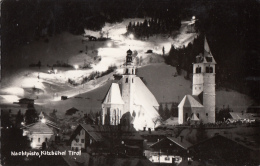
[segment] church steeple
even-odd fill
[[[135,75],[136,71],[135,66],[133,62],[133,58],[132,51],[129,49],[127,52],[126,60],[125,64],[125,68],[124,75]]]
[[[126,61],[126,65],[132,65],[133,61],[132,52],[130,49],[127,51]]]

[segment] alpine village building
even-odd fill
[[[178,106],[178,124],[182,124],[190,122],[202,121],[204,123],[215,123],[215,111],[216,105],[215,82],[215,68],[216,62],[211,52],[208,43],[205,37],[204,46],[204,55],[200,54],[201,55],[196,56],[196,61],[193,65],[193,72],[192,91],[192,95],[185,95],[184,97]]]

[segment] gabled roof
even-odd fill
[[[229,112],[232,118],[232,119],[236,120],[249,119],[260,119],[260,118],[255,115],[257,114],[252,113],[248,113],[234,112]]]
[[[54,134],[53,130],[46,124],[39,121],[39,122],[34,123],[26,126],[24,128],[30,132],[30,133],[45,134]]]
[[[191,120],[195,121],[199,121],[199,118],[195,115],[197,114],[193,114],[191,118]]]
[[[178,106],[179,107],[198,107],[196,108],[200,107],[204,107],[201,103],[198,96],[192,95],[185,95],[183,99]]]
[[[178,123],[178,117],[172,117],[168,118],[167,120],[165,120],[163,124],[166,125],[177,125]]]
[[[103,104],[124,104],[124,101],[122,99],[119,86],[117,83],[112,83],[112,84],[109,90],[106,95],[105,100],[104,98]]]
[[[150,146],[152,148],[159,143],[166,140],[167,139],[169,140],[180,147],[186,150],[193,145],[184,139],[180,140],[182,139],[179,137],[175,138],[177,137],[168,137],[166,138],[165,138],[155,143]]]
[[[203,63],[207,63],[216,64],[216,62],[210,50],[206,37],[205,36],[204,45],[204,59]]]
[[[97,125],[83,124],[79,124],[78,126],[72,135],[70,140],[73,140],[75,137],[77,133],[76,131],[80,130],[82,128],[96,141],[104,141],[109,137],[111,136],[111,133],[115,133],[119,134],[120,132],[122,140],[123,139],[142,140],[144,140],[143,139],[135,129],[134,127],[130,126],[122,126],[104,125]]]

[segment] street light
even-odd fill
[[[106,45],[109,47],[113,46],[112,45],[112,43],[110,42]]]
[[[74,65],[74,67],[76,70],[80,67],[78,65]]]
[[[134,37],[133,33],[132,35],[131,33],[129,36],[130,39],[133,39]]]

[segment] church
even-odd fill
[[[103,125],[116,125],[120,124],[125,125],[133,125],[136,130],[142,130],[144,127],[153,129],[155,128],[156,120],[160,117],[158,113],[159,104],[154,96],[146,86],[142,80],[136,74],[136,67],[134,64],[134,56],[130,48],[127,52],[126,60],[122,77],[117,83],[113,83],[107,93],[102,103],[102,107],[101,120]]]
[[[178,119],[178,123],[181,124],[187,123],[191,121],[201,121],[204,123],[215,123],[215,109],[216,105],[215,82],[215,68],[216,62],[211,52],[208,43],[205,37],[204,46],[204,55],[200,54],[201,55],[196,56],[196,61],[193,65],[193,72],[192,91],[192,95],[185,95],[184,97],[178,106],[178,112],[179,116]]]

